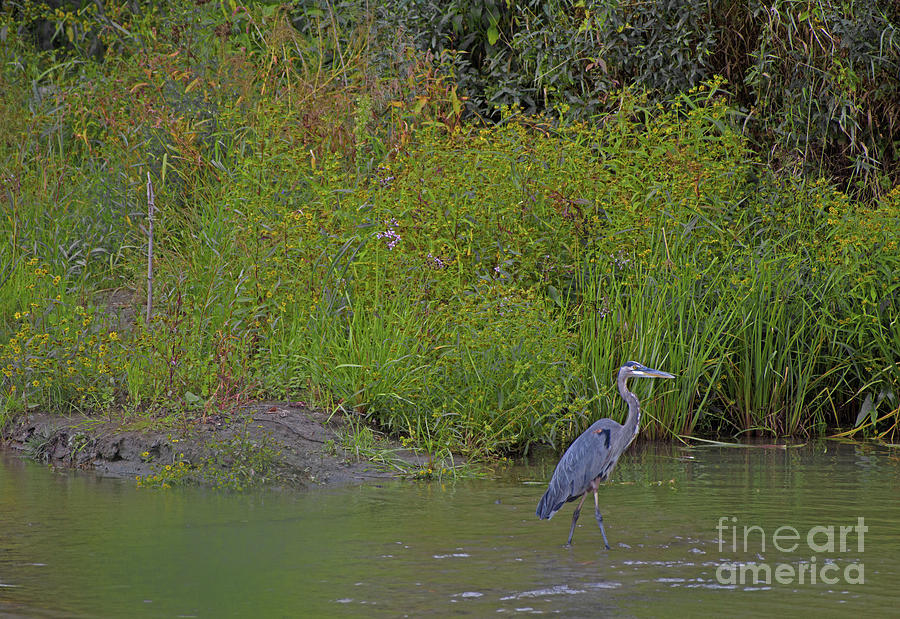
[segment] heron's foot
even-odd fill
[[[571,547],[571,545],[575,530],[576,526],[577,520],[580,514],[580,510],[581,506],[575,509],[573,516],[571,527],[567,542],[566,547]]]
[[[604,527],[603,522],[602,516],[598,508],[595,511],[595,517],[601,532],[606,550],[610,550],[610,547],[608,543],[607,538]]]

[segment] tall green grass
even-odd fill
[[[821,266],[832,242],[840,244],[842,231],[831,231],[826,212],[813,217],[802,232],[818,239],[798,244],[796,229],[771,225],[760,226],[772,213],[761,217],[730,244],[713,242],[724,230],[714,225],[694,226],[684,235],[652,236],[644,254],[588,255],[575,283],[580,302],[581,353],[600,398],[593,414],[624,418],[624,409],[614,391],[612,377],[620,361],[629,357],[680,375],[678,381],[654,385],[653,396],[647,400],[645,434],[654,437],[708,433],[787,435],[820,433],[829,425],[850,424],[860,396],[867,393],[871,404],[877,386],[883,411],[893,402],[895,363],[889,350],[896,335],[896,286],[878,287],[880,279],[846,264],[827,269]],[[864,380],[857,364],[847,328],[861,320],[857,310],[851,309],[854,286],[847,290],[847,278],[874,282],[873,299],[880,298],[878,317],[865,321],[877,335],[853,334],[873,345],[869,360],[883,359],[884,367],[868,367],[870,379]],[[896,408],[877,419],[872,405],[866,421],[884,423],[882,434],[895,427]],[[892,252],[878,257],[883,268],[896,269],[896,255]],[[647,386],[635,385],[639,393],[649,393]],[[885,224],[897,228],[896,215]],[[856,297],[856,302],[866,306],[865,299]]]
[[[657,255],[661,259],[654,268],[624,256],[603,259],[598,256],[590,258],[578,283],[582,299],[580,322],[581,351],[585,367],[591,370],[591,382],[599,394],[595,415],[624,419],[624,408],[614,387],[614,376],[623,359],[631,359],[678,374],[677,382],[648,385],[635,379],[630,386],[640,397],[653,389],[653,398],[644,398],[644,434],[651,437],[669,437],[692,434],[698,422],[715,404],[715,387],[727,362],[727,353],[733,336],[730,331],[738,308],[731,300],[722,299],[723,268],[717,261],[709,264],[698,263],[695,256],[677,256],[674,262]]]

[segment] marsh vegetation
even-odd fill
[[[622,417],[612,390],[614,371],[630,358],[680,375],[644,393],[644,437],[843,434],[895,438],[900,428],[900,189],[895,161],[898,78],[885,75],[900,57],[896,9],[844,9],[834,3],[782,2],[743,50],[717,20],[756,24],[734,7],[717,14],[689,13],[708,29],[663,67],[649,49],[626,58],[620,49],[670,22],[663,8],[550,3],[544,18],[528,3],[484,2],[477,13],[451,8],[367,13],[365,3],[271,5],[210,2],[66,4],[4,3],[0,52],[0,204],[0,420],[31,409],[185,421],[256,399],[302,400],[353,416],[428,452],[489,458],[527,451],[536,442],[564,446],[599,416]],[[148,190],[154,198],[154,295],[147,319]],[[794,61],[805,51],[815,89],[797,89]],[[43,52],[35,42],[48,24],[55,33]],[[857,46],[823,44],[825,34]]]

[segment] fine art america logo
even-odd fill
[[[771,563],[763,561],[741,561],[725,562],[716,568],[716,580],[723,585],[767,584],[794,585],[819,584],[865,584],[864,565],[860,560],[848,557],[864,553],[864,536],[868,530],[863,517],[858,517],[855,525],[824,525],[814,526],[804,531],[788,525],[780,526],[769,534],[763,527],[756,525],[739,525],[736,517],[722,516],[716,527],[718,535],[718,548],[720,553],[753,553],[759,556],[768,551],[775,551],[783,553],[798,553],[805,558],[799,562],[785,563]]]

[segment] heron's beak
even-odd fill
[[[672,374],[658,370],[649,368],[644,368],[643,372],[643,376],[647,377],[660,378],[675,378],[676,376]]]

